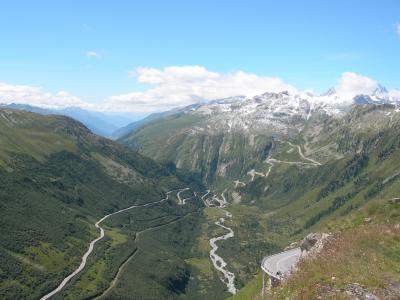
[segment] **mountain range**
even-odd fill
[[[354,106],[367,104],[378,105],[390,104],[395,106],[394,113],[396,113],[400,98],[395,98],[388,95],[382,87],[369,95],[358,95],[348,98],[338,94],[332,89],[321,97],[306,93],[291,94],[287,92],[275,93],[267,93],[249,98],[242,96],[212,101],[190,106],[182,109],[177,112],[162,116],[152,122],[136,128],[118,140],[120,142],[159,160],[172,160],[177,166],[201,172],[205,180],[212,180],[215,176],[227,174],[231,168],[234,176],[239,176],[241,171],[255,156],[257,160],[262,159],[270,138],[289,139],[297,136],[311,124],[318,123],[331,119],[340,118],[350,111]],[[204,152],[205,147],[210,150]]]
[[[31,107],[4,108],[0,108],[0,208],[4,212],[0,228],[0,296],[5,299],[37,299],[54,290],[61,281],[77,267],[90,242],[99,235],[96,220],[112,215],[104,224],[105,239],[97,243],[83,270],[62,289],[55,299],[127,299],[131,297],[155,299],[252,299],[262,299],[260,263],[263,257],[280,251],[312,232],[329,232],[334,238],[317,259],[301,263],[291,279],[267,296],[276,299],[348,298],[356,283],[364,291],[382,298],[400,296],[399,258],[400,244],[398,239],[400,178],[400,99],[379,86],[372,93],[356,95],[333,89],[319,96],[304,92],[266,93],[252,97],[239,96],[199,103],[150,116],[127,125],[114,133],[116,141],[98,136],[83,124],[69,117],[57,115]],[[121,214],[113,214],[133,205],[135,209]]]
[[[333,220],[338,224],[342,218],[363,214],[358,212],[373,203],[384,211],[387,204],[385,200],[397,198],[400,191],[398,185],[400,167],[398,158],[400,123],[399,99],[388,95],[383,89],[368,95],[353,95],[349,98],[331,90],[328,95],[314,96],[310,94],[268,93],[250,98],[238,97],[212,101],[183,109],[178,113],[154,120],[117,140],[144,155],[163,162],[172,161],[179,168],[199,173],[210,189],[223,192],[230,205],[229,211],[233,213],[235,221],[228,223],[238,235],[225,242],[224,254],[235,275],[239,289],[244,282],[250,282],[242,288],[246,296],[250,291],[255,298],[260,289],[254,291],[254,286],[260,287],[259,277],[252,278],[249,274],[258,270],[258,263],[262,257],[262,248],[267,249],[263,242],[271,243],[271,249],[295,242],[308,233],[326,229],[325,225]],[[377,295],[400,295],[396,289],[389,288],[393,282],[399,283],[396,271],[391,267],[385,267],[390,279],[386,280],[376,273],[373,278],[380,278],[373,284],[364,276],[364,269],[352,264],[351,277],[334,282],[335,274],[331,272],[327,284],[334,298],[347,296],[345,287],[355,280]],[[377,224],[370,228],[366,224],[357,229],[361,237],[355,248],[377,258],[376,265],[387,265],[386,258],[394,266],[400,266],[391,249],[390,256],[386,256],[383,247],[373,251],[363,248],[369,235],[361,232],[383,232],[383,227]],[[296,285],[305,282],[298,279],[285,290],[274,292],[278,299],[292,295],[293,299],[301,298],[301,289]],[[307,286],[310,298],[327,297],[311,283]],[[390,230],[394,230],[399,218],[390,219]],[[394,242],[392,249],[400,250],[399,243]],[[345,270],[346,265],[337,263],[336,267]],[[308,270],[315,270],[315,265],[307,265]],[[394,204],[393,211],[398,211],[398,204]],[[340,281],[343,286],[335,290]],[[371,219],[379,217],[370,213]],[[209,223],[216,219],[209,217]]]
[[[0,104],[0,108],[7,108],[28,111],[44,115],[50,115],[50,114],[67,116],[82,122],[86,126],[94,133],[106,137],[111,137],[118,129],[127,125],[133,121],[137,120],[143,117],[146,114],[138,113],[134,114],[124,113],[107,113],[85,110],[78,107],[68,107],[60,109],[49,109],[28,105],[30,104],[21,104],[12,103],[8,104]]]
[[[165,198],[167,191],[190,186],[195,190],[203,190],[201,182],[188,173],[183,173],[170,166],[156,163],[109,140],[93,134],[82,124],[68,117],[51,115],[46,116],[18,110],[0,109],[0,207],[2,212],[0,236],[2,241],[0,248],[0,294],[2,299],[37,299],[56,287],[65,275],[75,269],[87,247],[88,242],[98,235],[93,223],[104,215],[133,205],[142,205]],[[125,214],[122,219],[114,218],[112,228],[107,229],[106,240],[97,248],[83,277],[71,284],[65,292],[73,300],[82,295],[93,296],[100,290],[106,289],[121,264],[136,251],[145,252],[153,247],[160,248],[171,258],[167,261],[158,265],[165,270],[153,275],[153,286],[161,297],[170,297],[179,290],[180,278],[184,278],[184,262],[168,245],[172,245],[171,237],[166,236],[164,241],[152,241],[152,234],[138,240],[132,238],[141,230],[161,226],[165,233],[175,230],[175,226],[188,226],[186,222],[198,223],[200,218],[196,211],[198,207],[194,201],[183,208],[171,200],[145,209],[139,207],[132,216]],[[135,271],[129,279],[145,290],[149,273]],[[142,259],[152,264],[157,257],[143,255]],[[177,240],[182,253],[186,246]],[[182,239],[189,234],[182,228]]]

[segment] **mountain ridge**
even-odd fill
[[[76,268],[90,240],[97,236],[95,221],[105,215],[135,205],[144,205],[164,198],[167,191],[188,186],[198,190],[204,189],[196,176],[181,172],[172,165],[159,164],[110,140],[95,135],[81,123],[69,117],[52,115],[44,116],[19,110],[0,109],[0,207],[3,213],[0,234],[2,241],[0,248],[0,296],[5,299],[37,299],[56,287],[64,276]],[[187,269],[182,258],[178,257],[174,249],[168,247],[174,226],[183,226],[179,250],[183,252],[193,243],[185,226],[194,231],[201,218],[197,211],[199,202],[192,201],[182,208],[173,198],[147,209],[138,208],[132,213],[126,213],[107,222],[106,238],[95,247],[93,255],[89,256],[89,264],[81,276],[69,284],[62,292],[63,297],[81,298],[95,294],[105,288],[120,265],[138,246],[135,240],[131,238],[136,232],[177,219],[177,224],[164,229],[168,234],[164,240],[155,243],[171,257],[168,262],[160,263],[167,271],[156,274],[155,284],[159,293],[169,297],[174,294],[174,283],[169,287],[164,283],[175,279],[177,286]],[[147,281],[143,271],[132,275],[140,286]],[[148,236],[140,239],[140,249],[152,248],[141,243],[154,243]],[[154,258],[147,257],[149,265]],[[134,225],[129,225],[131,220],[135,220]],[[142,249],[139,256],[143,259]]]
[[[350,215],[370,202],[383,198],[393,198],[398,193],[399,165],[397,154],[400,144],[400,111],[396,105],[384,103],[366,103],[351,105],[340,111],[326,112],[326,106],[312,106],[305,96],[284,92],[263,94],[252,98],[236,97],[189,106],[151,120],[120,140],[134,150],[93,134],[84,125],[68,117],[45,116],[14,110],[0,110],[0,171],[8,176],[1,176],[3,204],[10,215],[17,215],[14,209],[25,215],[29,212],[35,217],[28,224],[38,242],[28,242],[21,224],[9,219],[5,219],[6,230],[3,237],[7,250],[0,253],[6,269],[0,270],[12,279],[6,282],[21,295],[26,295],[30,287],[17,288],[12,282],[18,275],[6,261],[24,266],[23,281],[35,280],[41,291],[55,289],[56,275],[53,283],[44,270],[39,280],[24,262],[48,268],[42,253],[50,252],[53,261],[60,252],[68,258],[70,264],[56,263],[66,276],[80,255],[53,235],[54,218],[61,220],[63,225],[56,230],[79,250],[96,236],[91,227],[100,217],[130,206],[160,200],[162,194],[173,188],[178,188],[177,196],[149,209],[136,208],[127,215],[116,215],[105,228],[109,238],[98,244],[88,263],[88,269],[62,291],[61,296],[78,297],[82,291],[90,296],[105,290],[118,270],[131,256],[136,246],[140,249],[124,270],[119,288],[113,288],[112,295],[122,297],[133,291],[130,284],[135,281],[135,294],[145,296],[151,282],[155,283],[158,297],[205,299],[212,295],[219,299],[228,296],[224,284],[211,263],[209,245],[217,249],[234,281],[229,284],[241,290],[259,270],[259,261],[264,256],[280,250],[335,217]],[[163,228],[163,234],[153,232],[138,240],[128,238],[148,227]],[[170,259],[165,261],[150,249],[162,249]],[[163,265],[163,271],[155,273],[147,267],[156,263]],[[14,245],[8,233],[13,227],[19,233]],[[10,289],[3,285],[1,292],[12,296]],[[54,214],[47,219],[40,211],[45,203],[45,214]],[[211,243],[216,237],[222,239],[217,246]],[[224,235],[221,230],[230,228],[230,234]],[[223,202],[223,210],[213,206]],[[206,181],[208,192],[200,179]],[[186,186],[191,186],[192,192],[187,192]],[[130,202],[134,194],[137,202]],[[97,285],[90,284],[93,277]]]
[[[33,106],[28,104],[12,103],[5,104],[0,103],[0,108],[7,108],[27,111],[36,113],[44,115],[63,115],[68,116],[77,120],[81,122],[87,126],[91,131],[102,136],[107,137],[111,137],[113,133],[121,127],[126,126],[126,124],[130,123],[134,116],[129,117],[122,114],[111,115],[109,114],[93,111],[83,109],[79,107],[68,107],[60,109],[54,109],[44,108]]]
[[[340,119],[358,105],[381,105],[388,104],[388,98],[374,99],[359,95],[352,98],[353,104],[342,105],[347,101],[342,101],[337,105],[331,106],[332,97],[326,102],[326,96],[316,97],[309,94],[291,94],[287,92],[280,93],[266,93],[251,98],[237,97],[212,101],[184,108],[175,113],[171,111],[170,113],[151,120],[145,124],[141,124],[129,134],[119,138],[118,142],[132,147],[142,153],[160,160],[171,160],[178,166],[186,169],[199,171],[205,179],[211,182],[217,174],[224,174],[227,167],[239,170],[258,162],[249,160],[240,148],[246,147],[249,152],[259,152],[261,156],[271,137],[287,139],[296,136],[310,126],[317,126],[330,119]],[[390,101],[390,105],[394,105],[393,114],[397,114],[400,101]],[[239,150],[240,158],[229,154]],[[240,175],[236,170],[233,177]],[[234,143],[230,146],[225,142]],[[216,167],[212,166],[215,161]],[[259,156],[257,160],[263,159]]]

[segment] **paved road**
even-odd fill
[[[305,156],[302,152],[302,150],[300,146],[299,145],[295,145],[288,141],[287,143],[291,146],[293,147],[297,147],[299,155],[304,159],[307,160],[316,166],[321,166],[321,163],[317,161]]]
[[[262,262],[261,266],[262,270],[277,279],[281,279],[286,275],[290,274],[291,270],[294,268],[300,257],[301,252],[300,248],[296,248],[286,251],[273,255],[265,257]]]
[[[71,273],[71,274],[64,278],[57,288],[52,291],[41,298],[41,300],[45,300],[50,298],[61,291],[70,280],[78,274],[86,267],[87,259],[92,252],[96,243],[105,237],[105,233],[104,228],[100,227],[100,223],[101,223],[109,217],[132,209],[133,208],[150,206],[156,204],[163,202],[169,199],[169,194],[173,191],[169,191],[164,199],[154,202],[147,203],[142,205],[134,205],[124,209],[122,209],[113,213],[106,215],[95,223],[95,227],[100,230],[100,234],[97,238],[90,242],[88,250],[84,254],[81,259],[81,263],[78,268]]]
[[[185,205],[187,200],[191,199],[189,198],[182,199],[180,195],[181,195],[181,193],[190,189],[191,188],[186,188],[179,190],[177,194],[178,202],[179,205]]]
[[[136,251],[120,266],[118,271],[116,275],[107,289],[101,295],[94,298],[95,300],[106,299],[107,294],[114,288],[127,265],[136,255],[139,251],[141,249],[137,248],[137,251]],[[134,235],[134,240],[138,241],[140,237],[142,234],[152,230],[162,228],[162,227],[170,225],[177,222],[190,215],[194,213],[190,212],[182,216],[176,218],[165,223],[153,226],[145,229],[141,231],[136,232],[135,237]],[[198,210],[194,212],[198,212],[201,209],[196,209]]]

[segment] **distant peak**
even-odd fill
[[[374,90],[373,95],[375,96],[384,95],[382,94],[387,94],[388,92],[388,90],[384,87],[382,85],[378,84],[377,88]]]
[[[331,96],[335,94],[336,94],[336,90],[335,87],[332,87],[325,92],[320,95],[322,96]]]
[[[270,96],[275,97],[288,96],[290,95],[289,91],[285,90],[287,91],[275,92],[266,92],[261,95],[261,96],[266,97],[272,97]]]

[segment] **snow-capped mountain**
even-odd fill
[[[210,130],[229,130],[240,129],[253,131],[259,129],[265,129],[265,127],[286,131],[288,123],[294,125],[310,118],[314,115],[326,114],[331,116],[346,113],[353,105],[374,104],[392,104],[396,106],[400,104],[400,98],[389,94],[387,90],[382,86],[378,86],[376,90],[367,95],[352,95],[343,93],[339,93],[333,88],[321,95],[315,95],[305,92],[291,93],[287,92],[273,93],[268,92],[263,94],[248,98],[241,96],[217,100],[190,106],[190,109],[182,109],[182,112],[196,115],[200,115],[208,119],[206,128]]]
[[[334,88],[329,89],[327,92],[319,96],[315,97],[319,102],[324,103],[332,107],[338,107],[343,109],[354,104],[391,104],[398,105],[400,102],[400,96],[395,94],[396,92],[390,92],[384,87],[378,84],[375,89],[369,93],[356,94],[349,92],[339,92]]]
[[[305,92],[291,93],[287,92],[273,93],[266,93],[252,97],[235,97],[200,103],[176,110],[176,113],[152,121],[134,130],[120,139],[121,143],[133,147],[143,154],[164,161],[171,160],[180,168],[199,171],[206,180],[212,182],[216,176],[242,176],[241,170],[249,170],[256,164],[265,159],[275,141],[295,139],[300,137],[310,143],[315,142],[315,136],[328,137],[342,123],[339,135],[348,130],[354,129],[356,133],[373,131],[386,126],[391,122],[400,118],[400,109],[388,106],[367,107],[363,104],[400,104],[400,100],[388,92],[382,87],[366,95],[354,95],[333,89],[322,95],[315,95]],[[325,153],[334,153],[339,146],[325,141]],[[357,144],[350,143],[349,149],[357,149]],[[323,131],[323,136],[318,134]]]

